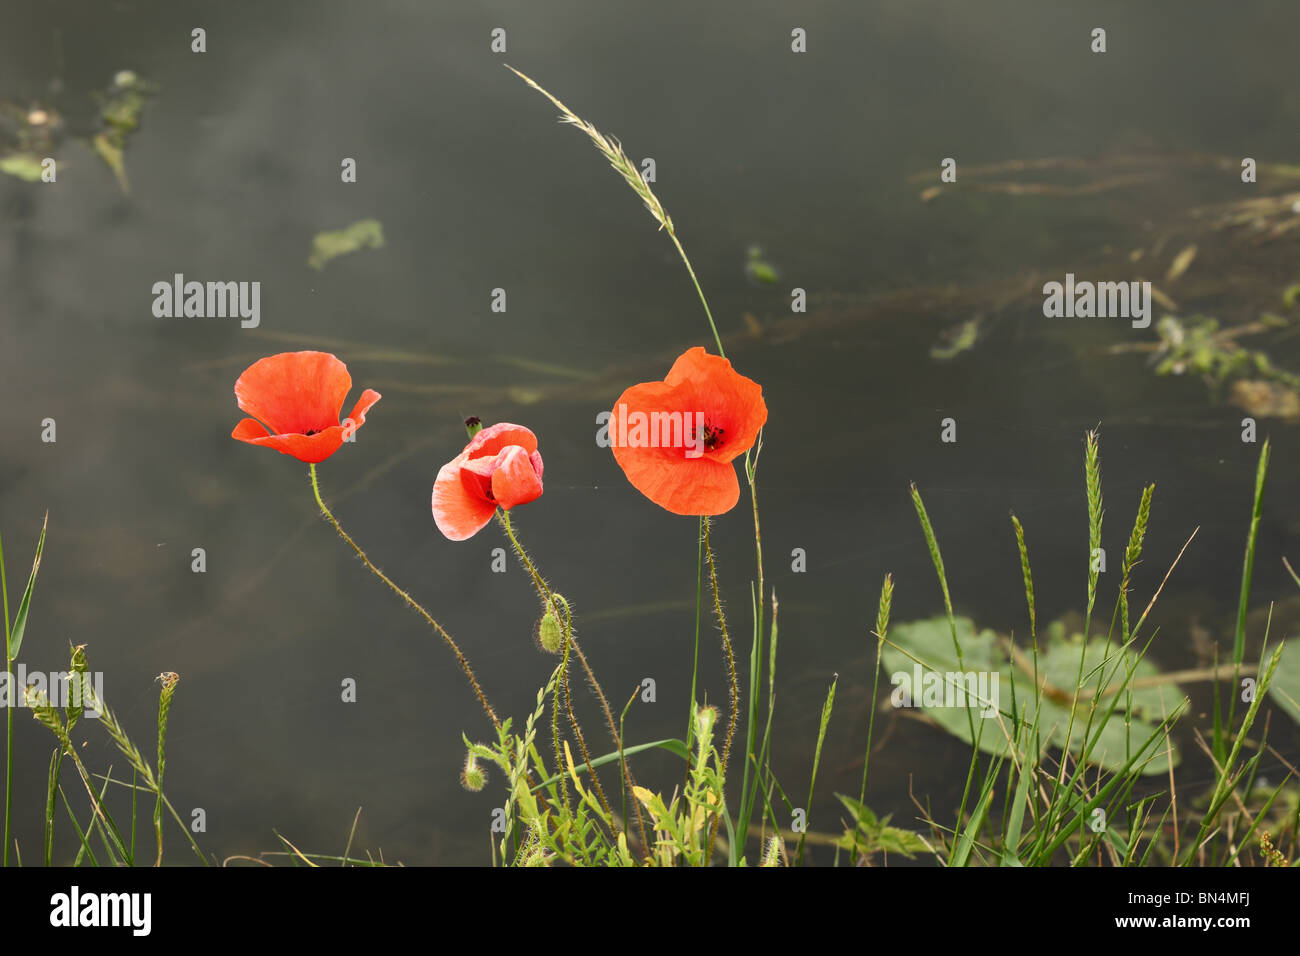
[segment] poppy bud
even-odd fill
[[[475,754],[467,754],[465,766],[460,775],[461,785],[468,791],[477,793],[483,790],[487,781],[487,774],[478,764]]]
[[[553,654],[559,653],[563,645],[563,630],[557,615],[554,610],[549,608],[538,623],[536,635],[538,643],[545,652]]]
[[[701,743],[702,749],[706,748],[711,740],[712,732],[717,720],[718,712],[715,707],[708,705],[699,708],[696,713],[695,728],[695,736]]]

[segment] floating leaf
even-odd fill
[[[507,394],[511,400],[523,405],[530,405],[535,404],[543,399],[545,395],[544,391],[540,389],[521,386],[511,386],[507,388]]]
[[[973,348],[979,340],[983,317],[977,316],[945,331],[941,336],[943,343],[930,349],[931,357],[938,360],[949,360]]]
[[[760,285],[773,285],[779,281],[779,273],[775,266],[764,260],[762,249],[757,246],[751,246],[748,250],[745,271],[746,278],[753,284]]]
[[[1300,420],[1300,393],[1294,388],[1273,382],[1243,379],[1233,382],[1227,400],[1255,418],[1273,417],[1292,421]]]
[[[1185,273],[1195,259],[1197,254],[1198,248],[1196,244],[1191,244],[1180,251],[1171,264],[1166,276],[1166,282],[1172,283]]]
[[[973,726],[980,751],[1003,756],[1009,752],[1011,681],[1016,681],[1016,698],[1027,722],[1034,719],[1033,662],[1019,659],[1014,667],[992,630],[977,631],[968,618],[955,618],[957,640],[963,654],[960,665],[946,616],[896,625],[880,657],[895,686],[894,697],[911,701],[924,716],[958,738],[970,742]],[[1069,744],[1071,753],[1078,757],[1084,746],[1084,729],[1088,727],[1088,762],[1116,771],[1154,735],[1157,720],[1175,707],[1183,693],[1175,687],[1142,686],[1129,693],[1122,690],[1131,669],[1134,680],[1159,677],[1157,667],[1099,637],[1085,645],[1080,634],[1068,640],[1060,623],[1047,628],[1039,654],[1039,678],[1044,684],[1038,727],[1043,748],[1064,746],[1082,656],[1082,676]],[[1165,761],[1136,762],[1144,775],[1168,772]],[[1117,695],[1119,699],[1109,720],[1097,728]],[[1142,753],[1144,758],[1155,755],[1154,744]],[[992,704],[999,708],[1001,719],[990,713]]]
[[[366,219],[355,222],[343,229],[318,233],[313,239],[312,250],[306,264],[319,271],[332,259],[364,248],[382,249],[385,244],[382,225],[377,219]]]
[[[123,70],[116,73],[108,89],[95,95],[100,103],[98,119],[101,129],[91,138],[91,147],[113,172],[123,193],[129,193],[129,186],[124,161],[127,139],[137,129],[147,99],[156,89],[130,70]]]
[[[39,163],[41,158],[53,156],[59,145],[64,124],[61,114],[49,104],[22,104],[0,99],[0,150],[6,154],[0,164],[8,163],[19,167],[26,166],[32,161]],[[20,173],[10,173],[34,180],[39,177],[27,175],[25,169]]]
[[[1256,332],[1277,324],[1267,319],[1248,327],[1221,329],[1217,319],[1198,316],[1185,320],[1166,315],[1155,325],[1162,344],[1153,359],[1156,375],[1197,373],[1215,384],[1248,382],[1239,388],[1233,388],[1231,398],[1236,404],[1250,403],[1264,408],[1270,403],[1270,396],[1257,387],[1264,382],[1278,383],[1292,390],[1300,389],[1300,376],[1275,366],[1264,351],[1244,349],[1235,339],[1248,328]],[[1289,402],[1285,392],[1279,391],[1271,397],[1281,403],[1281,409],[1270,414],[1287,418]]]
[[[124,164],[124,150],[117,137],[110,133],[104,132],[95,135],[92,140],[94,150],[112,171],[123,193],[129,193],[129,185]]]
[[[0,172],[31,182],[39,181],[42,176],[43,170],[41,157],[19,153],[15,153],[0,158]]]
[[[1284,650],[1269,686],[1268,692],[1276,703],[1296,722],[1300,724],[1300,651],[1294,646],[1288,645]]]

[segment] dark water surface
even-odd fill
[[[342,853],[356,807],[365,807],[353,846],[409,863],[485,863],[494,790],[473,796],[457,786],[462,731],[483,740],[485,721],[447,649],[367,573],[315,513],[304,465],[232,440],[235,377],[260,355],[323,346],[347,361],[355,386],[385,393],[356,441],[320,467],[322,492],[360,544],[458,637],[498,709],[522,721],[553,664],[530,643],[536,603],[521,569],[490,573],[497,528],[459,544],[439,536],[428,512],[432,477],[464,445],[463,416],[525,423],[540,436],[547,492],[516,512],[517,526],[548,579],[572,601],[585,648],[617,707],[649,676],[659,698],[629,712],[630,741],[680,735],[689,697],[697,522],[665,513],[634,491],[595,436],[595,418],[630,383],[662,377],[676,353],[712,338],[670,243],[591,146],[500,64],[510,61],[657,169],[656,187],[692,257],[738,369],[762,384],[770,413],[759,477],[768,578],[782,600],[776,765],[791,792],[805,792],[818,711],[832,672],[841,678],[813,827],[836,830],[833,790],[856,792],[870,685],[868,632],[882,575],[896,576],[895,620],[936,614],[941,600],[906,489],[917,481],[939,534],[957,610],[1007,634],[1027,626],[1008,508],[1025,522],[1043,620],[1083,607],[1087,535],[1081,434],[1101,422],[1110,590],[1143,484],[1158,486],[1134,603],[1144,605],[1193,529],[1201,528],[1161,601],[1153,656],[1166,667],[1191,663],[1191,621],[1224,638],[1235,600],[1258,446],[1240,442],[1240,411],[1212,403],[1200,382],[1155,378],[1136,357],[1096,358],[1100,348],[1153,338],[1119,320],[1047,320],[1033,303],[999,310],[987,342],[951,363],[929,357],[940,332],[985,307],[862,312],[874,295],[1013,280],[1027,269],[1084,270],[1104,246],[1139,246],[1147,205],[1167,211],[1240,197],[1241,185],[1188,176],[1086,200],[982,195],[924,204],[907,177],[953,155],[960,164],[1154,150],[1300,162],[1300,91],[1293,64],[1300,9],[1286,3],[1093,4],[1087,14],[1026,3],[656,3],[649,7],[586,3],[0,3],[0,100],[53,99],[72,125],[91,122],[90,94],[129,68],[159,87],[128,150],[129,197],[84,145],[65,142],[55,186],[0,178],[0,504],[11,595],[18,593],[45,509],[51,526],[23,656],[29,668],[62,669],[68,642],[84,644],[124,725],[148,752],[160,670],[182,674],[170,727],[167,790],[177,808],[207,811],[202,846],[219,858],[277,848],[273,828],[308,851]],[[938,732],[901,720],[872,766],[871,805],[910,821],[907,786],[946,800],[966,772],[966,748]],[[1280,563],[1298,524],[1295,429],[1267,421],[1275,446],[1253,605],[1293,594]],[[261,323],[153,317],[151,285],[173,277],[262,282]],[[38,858],[50,736],[24,718],[17,726],[16,832],[25,860]],[[753,531],[744,505],[716,522],[715,540],[734,631],[746,636]],[[383,221],[388,246],[308,269],[311,236],[368,217]],[[777,329],[797,284],[823,323],[745,339],[744,312]],[[756,242],[783,273],[775,290],[746,283],[744,254]],[[707,628],[701,680],[712,701],[726,700],[719,655]],[[97,727],[81,754],[94,769],[125,767]],[[641,782],[671,790],[678,768],[650,759]],[[1088,32],[1106,26],[1110,52],[1090,54]],[[957,419],[958,443],[939,443],[939,420]],[[341,158],[357,159],[358,183],[339,183]],[[808,30],[808,54],[789,52],[794,26]],[[492,28],[507,29],[508,55],[489,51]],[[340,681],[357,681],[358,703],[340,704]],[[207,53],[190,52],[192,27],[207,29]],[[57,420],[57,443],[40,441],[42,419]],[[508,290],[508,312],[489,310],[496,287]],[[806,549],[807,573],[791,572],[792,549]],[[191,573],[191,549],[202,547],[208,570]],[[1295,280],[1294,263],[1258,300]],[[1293,339],[1276,363],[1300,366]],[[57,856],[76,852],[66,829]]]

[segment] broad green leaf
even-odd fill
[[[971,743],[970,728],[973,720],[980,750],[998,756],[1008,756],[1010,686],[1013,678],[1029,721],[1036,709],[1032,670],[1012,667],[992,630],[977,632],[970,618],[955,619],[962,660],[959,664],[946,617],[896,625],[882,654],[882,664],[895,686],[892,697],[897,702],[908,700],[929,719],[958,738]],[[1067,639],[1060,624],[1045,629],[1039,656],[1039,675],[1054,690],[1041,700],[1039,727],[1042,748],[1064,746],[1082,656],[1083,680],[1070,737],[1070,752],[1079,757],[1087,740],[1089,762],[1115,771],[1151,737],[1161,714],[1172,709],[1182,698],[1182,692],[1173,684],[1137,688],[1132,691],[1132,714],[1128,713],[1129,694],[1123,689],[1131,668],[1135,679],[1159,676],[1155,666],[1098,637],[1085,647],[1081,637]],[[998,679],[996,704],[1001,710],[1001,722],[995,715],[983,716],[990,707],[972,694],[992,697],[994,673]],[[1147,775],[1168,772],[1166,760],[1149,762],[1142,770]],[[962,674],[985,675],[984,683],[960,678]],[[1109,720],[1100,723],[1117,695],[1119,700]],[[1155,753],[1154,743],[1143,756]]]
[[[1300,723],[1300,650],[1293,646],[1288,645],[1283,652],[1267,692],[1272,696],[1273,702],[1283,709],[1293,720]]]

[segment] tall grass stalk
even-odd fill
[[[881,656],[887,635],[890,612],[892,604],[893,586],[892,575],[886,574],[884,579],[878,604],[877,618],[874,633],[877,639],[872,693],[869,699],[869,717],[866,746],[864,754],[864,765],[858,802],[864,804],[874,730],[874,722],[877,705],[880,672],[882,668]]]
[[[1140,500],[1138,512],[1125,553],[1122,571],[1122,579],[1119,597],[1121,612],[1121,634],[1122,642],[1126,642],[1131,638],[1128,595],[1132,570],[1139,562],[1149,518],[1152,498],[1155,486],[1152,484],[1145,487]]]
[[[1240,593],[1234,638],[1232,663],[1234,667],[1233,684],[1239,685],[1240,669],[1244,657],[1245,635],[1249,596],[1251,587],[1258,530],[1262,514],[1262,501],[1271,450],[1270,440],[1266,438],[1261,447],[1257,466],[1251,517],[1243,562]],[[1217,727],[1218,703],[1216,699],[1216,730],[1214,742],[1215,757],[1222,762],[1227,742]],[[1228,728],[1232,726],[1235,716],[1237,697],[1235,693],[1229,695]]]
[[[162,816],[162,787],[165,769],[165,743],[170,710],[179,676],[173,672],[165,672],[158,677],[161,684],[158,709],[157,728],[157,789],[155,793],[155,802],[152,820],[155,831],[157,851],[155,866],[161,866],[163,851]]]
[[[636,166],[626,155],[617,139],[602,134],[595,126],[579,117],[556,97],[522,72],[506,64],[507,68],[532,88],[548,99],[561,113],[561,122],[573,126],[586,135],[601,154],[605,156],[610,165],[642,200],[647,210],[668,235],[684,265],[705,311],[719,354],[725,357],[725,351],[708,303],[691,263],[677,235],[672,221],[663,205],[642,176]]]
[[[3,595],[5,634],[5,655],[7,680],[12,693],[14,686],[13,665],[21,648],[35,585],[41,562],[48,525],[48,510],[44,518],[30,574],[21,601],[11,622],[9,611],[7,584],[4,570],[3,545],[0,541],[0,591]],[[13,747],[14,705],[16,701],[12,701],[6,709],[6,770],[3,845],[1,865],[7,866],[10,841],[13,782]]]
[[[807,812],[811,815],[816,780],[826,733],[833,707],[838,677],[836,673],[828,690],[821,713],[810,778],[808,798],[806,802]],[[807,824],[801,832],[797,852],[797,865],[802,865],[805,840],[807,833]]]
[[[751,669],[747,714],[746,755],[742,771],[741,804],[735,833],[740,847],[744,847],[758,789],[762,784],[756,772],[751,788],[749,777],[750,765],[754,756],[754,735],[757,727],[759,698],[757,690],[761,683],[764,645],[763,640],[763,596],[765,586],[761,528],[757,498],[756,471],[763,444],[761,429],[754,448],[745,455],[744,465],[748,484],[750,488],[754,531],[757,586],[754,591]],[[775,619],[773,629],[770,657],[770,680],[774,680],[776,661]],[[759,746],[762,753],[759,766],[767,769],[767,739]],[[769,735],[771,718],[769,709],[768,726]]]
[[[1091,636],[1090,626],[1096,595],[1101,559],[1101,543],[1103,514],[1099,457],[1099,444],[1097,432],[1093,429],[1085,435],[1085,475],[1088,512],[1089,543],[1087,609],[1085,617],[1085,639]]]

